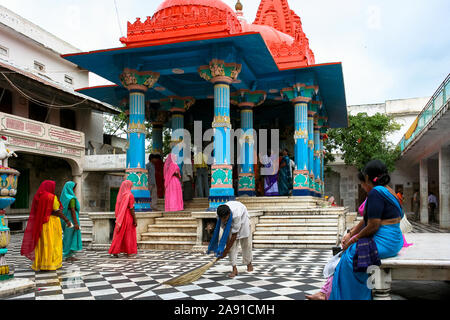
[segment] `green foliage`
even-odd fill
[[[384,162],[388,168],[389,172],[395,171],[395,163],[398,159],[400,155],[400,148],[387,141],[386,137],[390,134],[400,129],[400,125],[394,121],[393,117],[378,113],[373,116],[369,116],[365,113],[361,113],[355,116],[349,115],[349,124],[348,128],[329,129],[328,134],[329,138],[325,144],[325,148],[327,157],[326,161],[334,161],[332,153],[340,153],[346,165],[355,166],[359,170],[363,169],[366,163],[374,159],[378,159]]]
[[[128,116],[123,111],[122,113],[113,115],[114,116],[108,115],[104,115],[104,133],[110,135],[114,135],[119,137],[126,138],[126,131],[128,120]]]

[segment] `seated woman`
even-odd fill
[[[357,268],[356,257],[360,254],[359,249],[358,242],[367,244],[372,247],[370,254],[374,261],[391,257],[396,256],[404,244],[404,240],[400,226],[400,222],[403,216],[403,212],[399,202],[395,194],[391,188],[386,185],[391,181],[386,167],[380,160],[373,160],[367,164],[363,171],[366,186],[368,192],[368,196],[364,210],[364,219],[345,236],[342,241],[344,252],[335,270],[334,275],[326,284],[332,289],[328,300],[372,300],[371,290],[367,285],[368,273]],[[319,294],[316,294],[318,299]]]

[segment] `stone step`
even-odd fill
[[[292,243],[292,241],[288,241],[290,242],[280,243],[254,243],[253,246],[256,249],[287,249],[285,248],[292,249],[329,249],[336,245],[334,244],[336,243],[330,244],[325,244],[303,243]]]
[[[309,225],[313,223],[316,224],[321,223],[324,225],[337,225],[338,221],[338,219],[321,218],[297,218],[293,219],[286,218],[282,219],[260,219],[259,224],[260,225],[275,225],[296,224],[307,224]]]
[[[93,239],[90,237],[85,237],[87,238],[82,238],[82,243],[83,245],[92,243]]]
[[[308,224],[290,224],[282,225],[276,224],[266,225],[264,224],[260,224],[256,226],[256,231],[271,231],[275,233],[281,231],[294,231],[298,232],[311,231],[333,231],[337,233],[338,228],[337,224],[333,224],[329,226],[318,225],[316,226],[312,226]]]
[[[196,243],[195,241],[138,241],[138,248],[140,249],[161,250],[191,250]]]
[[[159,233],[148,232],[150,233],[146,233],[142,234],[142,241],[191,241],[195,242],[197,237],[197,233],[177,233],[173,232]]]
[[[271,243],[277,241],[303,241],[316,240],[322,243],[326,243],[329,241],[335,243],[337,239],[337,235],[335,234],[327,235],[309,234],[287,234],[281,235],[268,234],[264,235],[254,235],[253,240],[266,240]]]
[[[180,224],[183,225],[188,224],[197,225],[197,220],[189,217],[165,217],[163,218],[156,218],[155,220],[155,224],[158,225],[176,225]]]
[[[321,245],[334,246],[336,243],[336,239],[332,240],[327,240],[327,241],[315,239],[301,240],[284,240],[264,239],[254,239],[252,244],[259,245],[287,245],[285,246],[292,245]]]
[[[147,230],[149,231],[147,232],[166,232],[185,233],[189,233],[196,232],[197,228],[197,225],[193,225],[190,224],[186,225],[149,225]]]
[[[339,215],[335,214],[314,214],[304,213],[306,214],[288,215],[287,216],[281,215],[272,215],[264,214],[266,215],[260,217],[260,219],[264,220],[269,219],[299,219],[314,218],[318,218],[318,219],[322,218],[331,219],[335,219],[339,218]]]

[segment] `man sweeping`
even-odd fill
[[[252,239],[249,215],[246,207],[242,203],[235,201],[231,201],[223,205],[219,206],[217,210],[218,220],[212,238],[211,242],[208,248],[208,253],[215,252],[219,260],[225,258],[228,254],[232,267],[232,272],[228,277],[233,278],[238,275],[237,263],[238,245],[240,244],[242,250],[243,262],[247,267],[248,272],[253,272],[252,257]],[[223,231],[222,237],[219,242],[219,235],[221,227]]]

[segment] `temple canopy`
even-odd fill
[[[327,128],[347,127],[348,123],[344,83],[341,63],[315,64],[315,58],[301,24],[300,17],[290,10],[287,0],[262,0],[254,24],[247,23],[243,17],[241,3],[236,4],[236,12],[220,0],[166,0],[158,8],[156,13],[142,22],[139,17],[134,23],[128,23],[127,37],[121,38],[124,47],[64,55],[64,58],[114,83],[115,85],[80,89],[81,93],[130,111],[129,133],[130,149],[127,155],[127,174],[134,183],[137,200],[147,204],[145,162],[143,155],[145,127],[143,123],[146,107],[150,107],[150,120],[159,127],[170,125],[173,130],[185,128],[189,130],[194,120],[199,120],[215,128],[214,146],[215,150],[210,201],[211,207],[215,207],[233,197],[229,128],[253,128],[282,129],[281,140],[289,141],[291,152],[295,153],[294,194],[320,196],[323,192],[323,146],[324,134]],[[251,164],[252,155],[239,171],[240,191],[254,196],[254,173]],[[240,146],[252,151],[254,141],[252,136],[246,135]],[[162,110],[172,115],[171,121],[160,115]],[[159,150],[161,137],[159,132],[155,137]],[[172,136],[172,142],[182,141]]]

